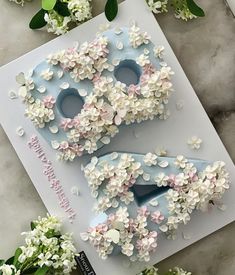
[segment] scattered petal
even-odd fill
[[[29,78],[33,76],[34,72],[34,69],[30,69],[27,74],[27,78],[28,76]]]
[[[60,71],[57,71],[57,75],[59,79],[63,77],[64,73],[62,70],[58,70]]]
[[[225,204],[219,204],[218,206],[217,204],[217,208],[222,211],[226,211],[227,207]]]
[[[16,130],[17,135],[21,137],[25,134],[25,132],[23,128],[24,127],[19,126]]]
[[[20,72],[16,77],[16,82],[21,85],[24,85],[25,83],[25,76],[23,72]]]
[[[98,159],[95,155],[93,158],[92,156],[91,162],[94,166],[95,165],[98,163]]]
[[[77,186],[73,186],[71,189],[71,194],[78,196],[80,195],[80,192],[78,187]]]
[[[176,103],[176,109],[179,110],[183,109],[184,105],[184,101],[182,100],[178,100]]]
[[[118,154],[117,152],[113,152],[111,155],[111,160],[113,160],[117,159],[119,155]]]
[[[19,95],[20,96],[24,98],[27,96],[27,90],[25,86],[21,86],[19,89],[18,93]]]
[[[114,66],[113,65],[109,65],[108,67],[108,71],[112,72],[113,70],[114,72]]]
[[[155,207],[159,205],[157,204],[159,204],[157,199],[156,198],[152,199],[150,202],[149,200],[149,205],[154,206]]]
[[[161,62],[159,63],[161,67],[167,67],[169,65],[165,62]]]
[[[116,125],[120,125],[122,122],[122,120],[120,116],[118,115],[116,115],[114,119],[114,121]]]
[[[120,61],[120,59],[113,59],[112,62],[113,65],[115,66],[119,65]]]
[[[68,89],[70,85],[69,84],[68,82],[63,82],[60,86],[61,89]]]
[[[168,227],[166,225],[162,225],[158,228],[163,232],[167,232],[168,231]]]
[[[41,86],[37,88],[37,91],[41,93],[45,93],[46,91],[46,87],[45,86]]]
[[[124,32],[122,30],[120,27],[117,27],[117,29],[116,27],[114,31],[116,35],[119,35]]]
[[[100,141],[104,144],[109,144],[110,142],[110,138],[107,136],[105,136],[101,138]]]
[[[59,129],[56,125],[52,125],[54,126],[49,126],[49,128],[50,132],[54,134],[58,133]]]
[[[120,41],[119,40],[116,44],[116,48],[119,50],[122,50],[124,47],[123,43]]]
[[[144,54],[147,55],[149,54],[149,51],[146,47],[144,50]]]
[[[9,98],[12,99],[16,99],[18,97],[15,91],[14,90],[10,90],[8,94]]]
[[[188,240],[190,240],[192,238],[191,234],[183,232],[182,231],[182,235],[183,239]]]
[[[87,96],[87,91],[84,89],[79,89],[78,91],[79,95],[83,97],[86,96]]]
[[[52,148],[54,149],[58,149],[60,145],[60,143],[58,141],[54,140],[52,140],[51,143]]]
[[[87,241],[89,238],[89,237],[88,233],[84,232],[79,234],[81,235],[80,236],[83,241]]]
[[[160,161],[159,163],[158,161],[158,166],[162,168],[165,168],[170,164],[166,161]]]
[[[149,181],[151,177],[150,174],[146,173],[142,173],[144,174],[142,176],[145,181]]]

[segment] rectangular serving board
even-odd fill
[[[233,221],[235,216],[235,189],[233,184],[235,177],[235,169],[234,165],[181,67],[154,17],[149,11],[145,1],[127,0],[120,5],[118,17],[112,22],[111,27],[121,26],[128,26],[131,19],[135,20],[139,26],[150,34],[155,45],[164,45],[166,53],[165,59],[175,72],[173,82],[175,91],[170,99],[169,108],[171,112],[170,118],[165,121],[155,120],[137,125],[123,127],[119,134],[112,140],[110,144],[97,152],[97,156],[113,151],[122,151],[144,153],[152,151],[158,146],[164,146],[168,150],[170,157],[181,153],[187,157],[204,159],[212,161],[219,160],[225,161],[231,178],[231,188],[225,195],[223,199],[228,208],[225,212],[215,209],[206,213],[194,213],[192,220],[187,226],[180,228],[178,238],[174,241],[166,239],[162,234],[159,239],[157,251],[152,255],[151,260],[148,264],[154,264],[171,255]],[[100,24],[106,23],[106,17],[102,14],[66,34],[53,40],[10,63],[0,68],[0,79],[1,87],[0,100],[1,104],[0,111],[0,121],[12,144],[49,212],[60,217],[64,217],[65,229],[74,233],[75,242],[79,251],[84,250],[97,275],[133,275],[145,268],[145,263],[134,263],[129,268],[124,256],[117,256],[111,257],[104,261],[99,258],[97,253],[89,243],[84,243],[80,238],[80,232],[84,232],[95,215],[92,210],[94,202],[90,195],[89,189],[81,171],[81,164],[87,162],[89,158],[85,157],[72,163],[64,163],[56,160],[54,151],[46,141],[39,134],[29,119],[24,117],[24,107],[20,99],[10,100],[8,94],[9,89],[17,90],[18,85],[15,81],[15,76],[21,71],[25,72],[34,67],[44,59],[50,53],[60,49],[71,47],[75,41],[90,41],[94,38]],[[33,134],[37,135],[48,159],[52,161],[56,176],[60,181],[71,204],[78,214],[72,225],[66,218],[64,211],[60,207],[54,191],[50,188],[47,180],[42,171],[42,163],[33,151],[29,149],[27,142]],[[201,149],[193,152],[187,145],[187,138],[197,134],[204,141]],[[24,127],[25,135],[21,138],[15,133],[18,126]],[[70,193],[73,186],[78,186],[81,196],[75,196]],[[182,99],[185,107],[180,111],[176,109],[176,103]],[[193,237],[189,240],[182,239],[182,232],[189,234]]]

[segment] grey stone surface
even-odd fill
[[[235,162],[235,66],[235,20],[222,0],[199,0],[206,11],[206,17],[186,23],[175,19],[171,14],[157,16],[158,21],[188,77],[232,158]],[[28,223],[37,216],[46,214],[46,209],[1,127],[0,130],[0,259],[12,255],[14,248],[21,243],[20,232],[28,229]],[[191,271],[196,275],[235,275],[235,224],[233,223],[163,261],[158,265],[163,272],[172,266],[181,265]],[[27,26],[32,14],[38,10],[39,1],[30,2],[22,9],[7,0],[1,0],[0,35],[0,66],[41,45],[55,37],[43,31],[31,31]],[[94,5],[93,14],[95,15],[103,11],[105,0],[93,0]]]

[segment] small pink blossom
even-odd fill
[[[142,216],[145,216],[146,217],[150,215],[150,211],[149,213],[147,206],[142,206],[144,207],[140,207],[137,211],[138,214]]]
[[[153,65],[151,64],[147,64],[144,66],[143,73],[143,74],[150,75],[154,73],[155,71],[155,69]]]
[[[140,86],[132,84],[128,87],[128,94],[131,96],[136,95],[134,94],[139,95],[140,95]]]
[[[69,148],[69,145],[67,141],[62,141],[60,145],[59,149],[65,150]]]
[[[75,143],[71,146],[71,149],[75,152],[77,156],[82,156],[83,154],[84,148],[82,146]]]
[[[99,72],[95,74],[92,80],[93,83],[99,82],[101,78],[101,72],[100,74]]]
[[[160,211],[156,211],[152,213],[151,216],[151,221],[153,221],[155,223],[159,224],[164,220],[164,216],[162,215]]]
[[[50,109],[53,108],[56,101],[55,98],[49,95],[50,96],[47,96],[43,98],[43,102],[45,106],[46,107]]]
[[[73,128],[74,124],[73,120],[70,118],[65,118],[64,120],[63,118],[60,124],[60,127],[65,131],[69,130],[69,129]]]

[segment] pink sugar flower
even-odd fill
[[[50,109],[53,108],[56,101],[55,98],[49,95],[49,96],[44,97],[43,100],[44,106]]]
[[[147,206],[142,206],[144,207],[140,207],[137,211],[138,214],[142,216],[146,216],[145,217],[149,216],[150,212],[148,210]]]
[[[60,145],[59,149],[64,150],[68,149],[69,147],[69,145],[67,141],[62,141]]]
[[[170,176],[169,174],[168,181],[170,187],[174,187],[175,185],[176,176],[173,174],[171,174]]]
[[[155,223],[159,224],[164,220],[164,216],[162,215],[160,211],[156,211],[152,213],[151,214],[151,221]]]
[[[99,72],[95,74],[92,80],[93,83],[99,82],[101,78],[101,72],[100,74]]]
[[[151,64],[147,64],[144,66],[143,73],[143,74],[150,75],[154,73],[155,71],[154,66]]]
[[[65,118],[64,120],[63,118],[60,124],[60,127],[65,131],[69,130],[69,129],[73,128],[74,124],[72,119],[70,118]]]
[[[128,94],[131,96],[136,95],[134,94],[139,95],[140,95],[140,87],[137,85],[131,84],[128,88]]]
[[[75,143],[75,144],[72,145],[71,148],[76,154],[78,156],[82,156],[83,154],[84,148],[82,146]]]

